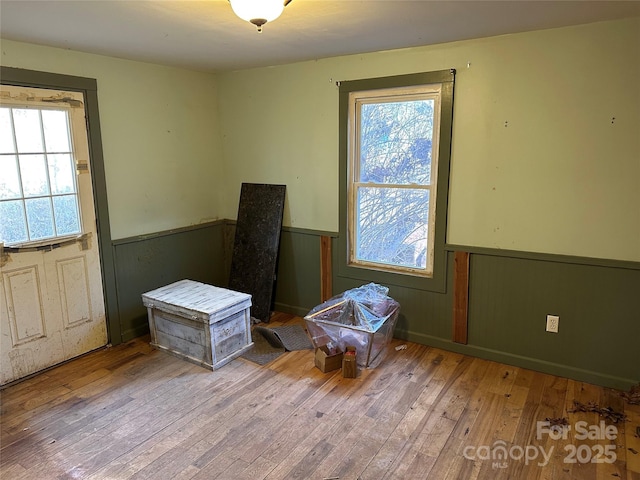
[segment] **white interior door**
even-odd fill
[[[100,347],[107,343],[106,319],[101,276],[83,97],[81,93],[1,85],[0,90],[0,356],[1,369],[0,386]]]

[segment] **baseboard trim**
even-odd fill
[[[286,313],[302,317],[306,316],[309,312],[312,309],[303,307],[290,305],[278,302],[274,304],[275,311]]]
[[[528,369],[597,385],[624,391],[630,390],[633,386],[638,384],[638,379],[629,379],[555,363],[472,345],[463,345],[443,338],[412,332],[395,330],[394,337],[458,353]]]
[[[395,338],[401,339],[458,353],[528,369],[592,384],[624,391],[628,391],[639,383],[640,379],[629,379],[555,363],[477,346],[460,344],[444,338],[408,331],[400,331],[396,329],[394,333]],[[287,313],[303,317],[308,314],[310,308],[290,305],[276,302],[274,306],[276,311]]]
[[[149,334],[149,326],[147,322],[138,325],[135,327],[127,330],[122,333],[122,344],[133,339],[144,335]]]

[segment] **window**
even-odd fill
[[[349,248],[351,264],[427,276],[433,274],[433,234],[436,203],[429,200],[436,197],[437,149],[441,85],[426,85],[419,87],[404,87],[369,91],[349,92],[350,123],[349,180]]]
[[[344,260],[338,266],[341,275],[353,278],[411,286],[439,290],[444,289],[446,212],[451,136],[454,71],[447,71],[345,82],[340,84],[341,158],[341,214],[339,246],[345,250]]]
[[[7,245],[26,244],[75,235],[81,233],[75,162],[69,123],[69,111],[63,108],[38,108],[19,106],[2,106],[0,111],[0,241]]]

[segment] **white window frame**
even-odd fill
[[[69,153],[72,158],[73,167],[75,173],[73,177],[74,185],[74,193],[78,210],[79,233],[75,233],[59,235],[33,240],[29,240],[22,242],[4,243],[4,247],[19,248],[40,247],[44,246],[55,245],[83,237],[84,231],[82,207],[78,182],[78,169],[87,167],[78,163],[77,148],[74,136],[74,129],[79,127],[76,122],[84,121],[83,108],[68,102],[83,103],[77,99],[83,97],[79,94],[71,94],[79,98],[73,98],[68,101],[61,101],[53,103],[35,99],[22,100],[4,97],[2,103],[2,108],[40,110],[66,111],[69,133],[69,144],[71,148],[71,152],[47,152],[45,147],[43,152],[38,152],[46,157],[51,154],[60,153]],[[59,195],[51,194],[51,185],[47,167],[47,181],[49,185],[49,194],[26,198],[23,194],[19,197],[11,200],[22,200],[28,236],[29,234],[28,222],[24,200],[30,198],[51,198]],[[15,155],[17,163],[20,153],[16,151],[12,154],[5,155]],[[14,148],[16,139],[16,133],[14,128],[13,134]],[[22,192],[22,180],[20,176],[20,187]],[[21,175],[19,167],[18,174]],[[34,153],[30,151],[29,155]]]
[[[434,270],[434,256],[438,171],[442,84],[419,85],[350,92],[348,100],[348,161],[347,208],[348,266],[432,278]],[[414,100],[434,100],[430,179],[429,185],[407,184],[392,184],[364,183],[359,181],[361,163],[360,147],[361,105],[366,104],[405,101]],[[418,268],[361,260],[356,257],[357,248],[356,241],[357,205],[358,191],[364,187],[429,190],[429,205],[427,231],[427,251],[425,268]]]

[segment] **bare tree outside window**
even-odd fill
[[[437,163],[437,146],[440,106],[440,85],[414,86],[380,90],[351,92],[349,98],[350,139],[349,212],[350,263],[354,265],[426,276],[433,273],[433,233],[435,222],[435,205],[430,200],[435,198]]]

